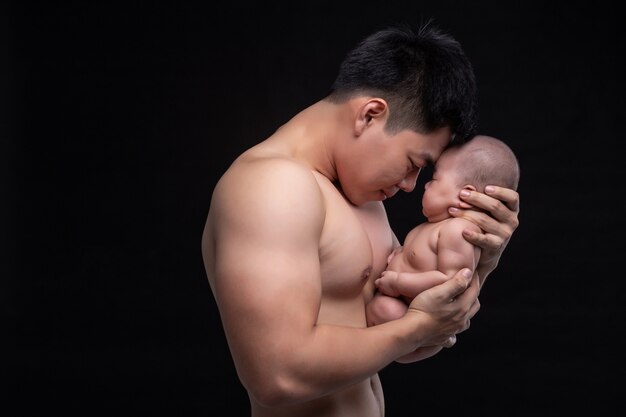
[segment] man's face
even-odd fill
[[[451,136],[449,128],[441,128],[433,132],[426,134],[405,130],[393,135],[387,134],[380,126],[371,129],[356,139],[350,149],[349,155],[345,155],[341,163],[337,167],[339,180],[345,195],[354,205],[361,205],[370,201],[382,201],[393,196],[400,190],[410,192],[414,189],[417,178],[421,169],[435,162],[450,142]]]

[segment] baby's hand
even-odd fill
[[[379,291],[384,294],[389,296],[396,297],[400,295],[396,288],[396,283],[399,275],[398,272],[392,271],[383,271],[380,278],[375,280],[375,284]]]

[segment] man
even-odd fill
[[[452,215],[470,219],[484,232],[467,231],[465,238],[483,249],[477,271],[461,270],[451,279],[416,296],[403,318],[367,328],[364,307],[374,294],[373,282],[385,270],[387,257],[399,243],[388,222],[383,201],[399,191],[412,192],[421,168],[434,162],[455,137],[458,142],[474,133],[476,114],[476,91],[473,71],[458,42],[427,25],[415,33],[407,28],[392,28],[372,34],[346,56],[329,96],[301,111],[268,138],[241,154],[215,186],[202,240],[203,260],[239,377],[249,395],[252,416],[384,416],[384,400],[377,372],[408,352],[422,352],[422,359],[454,344],[458,333],[466,330],[480,306],[478,280],[492,272],[518,224],[519,195],[512,190],[494,186],[491,195],[471,192]],[[466,209],[473,205],[492,214]],[[441,275],[436,270],[424,275]]]

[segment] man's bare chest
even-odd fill
[[[386,266],[386,259],[392,248],[392,235],[384,209],[378,202],[369,203],[360,207],[356,207],[348,203],[334,187],[330,189],[323,189],[326,203],[326,216],[320,242],[320,260],[323,295],[334,297],[349,297],[360,296],[365,285],[375,277],[379,276]]]

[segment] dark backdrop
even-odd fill
[[[475,68],[480,90],[480,132],[505,139],[518,155],[522,166],[520,226],[481,297],[482,309],[456,346],[425,362],[402,366],[395,363],[382,371],[389,417],[426,412],[438,415],[555,415],[571,408],[609,416],[621,408],[623,309],[622,237],[624,162],[618,147],[623,140],[624,98],[623,20],[612,2],[468,2],[434,1],[342,2],[334,1],[269,3],[138,3],[80,2],[3,3],[1,11],[2,122],[1,126],[2,286],[0,293],[4,340],[2,372],[9,388],[2,393],[18,407],[7,415],[244,416],[248,411],[247,398],[237,379],[202,264],[200,238],[214,183],[238,153],[266,137],[295,113],[325,96],[345,52],[368,33],[396,22],[418,23],[430,18],[462,43]],[[420,220],[418,192],[400,195],[386,203],[393,227],[400,238]]]

